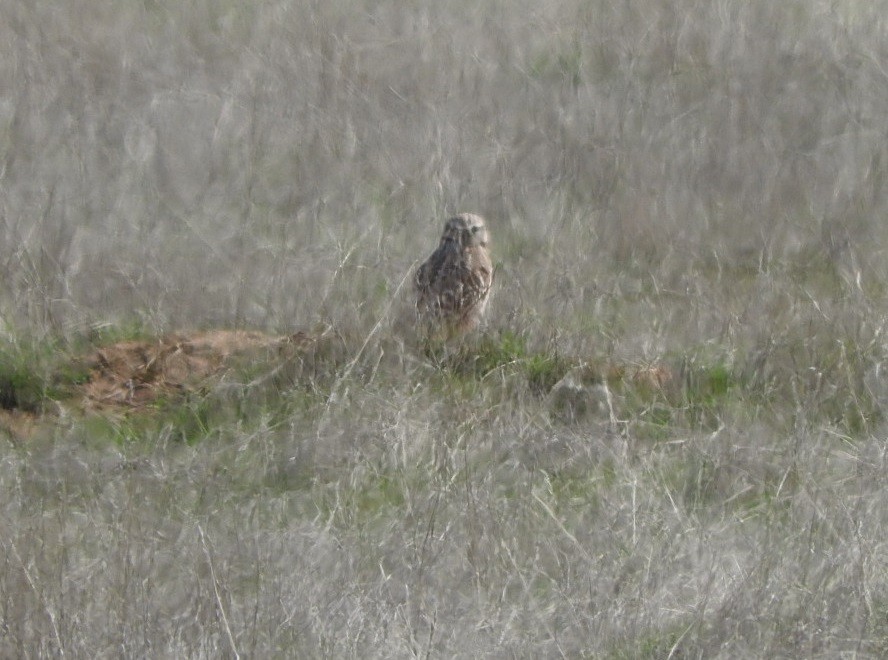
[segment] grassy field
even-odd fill
[[[0,425],[0,655],[6,657],[304,657],[875,658],[888,656],[888,258],[888,134],[888,2],[731,0],[313,2],[0,0],[0,407],[28,428]],[[212,328],[322,336],[313,349],[282,361],[274,352],[233,365],[201,387],[136,410],[83,411],[81,356],[113,343]],[[480,213],[488,219],[497,274],[487,325],[461,347],[424,351],[413,335],[409,316],[411,272],[435,247],[444,219],[461,210]],[[601,399],[584,414],[564,414],[548,391],[569,372]],[[636,377],[653,369],[669,376],[661,384]]]

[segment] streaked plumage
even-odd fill
[[[416,273],[414,282],[417,296],[417,310],[421,319],[432,334],[449,338],[466,333],[478,326],[487,306],[493,277],[493,268],[488,249],[489,235],[482,217],[472,214],[460,214],[447,221],[438,247],[425,263],[420,266]]]

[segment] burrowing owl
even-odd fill
[[[447,221],[438,247],[425,263],[420,266],[415,275],[415,285],[417,296],[417,309],[421,319],[434,334],[449,338],[466,333],[477,326],[486,309],[493,277],[493,267],[487,247],[489,236],[483,218],[477,215],[465,213],[455,216]]]

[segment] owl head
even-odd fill
[[[477,214],[463,213],[449,219],[445,225],[442,237],[442,243],[453,242],[462,248],[477,247],[485,247],[489,239],[488,232],[483,218]]]

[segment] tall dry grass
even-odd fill
[[[885,194],[888,58],[884,2],[647,1],[607,2],[259,2],[0,2],[0,279],[0,319],[10,356],[28,341],[64,342],[106,323],[158,332],[192,327],[335,328],[349,355],[320,368],[311,382],[281,377],[259,393],[237,374],[203,400],[189,400],[156,425],[126,418],[84,419],[62,408],[57,425],[26,442],[5,439],[0,455],[0,650],[8,656],[173,656],[878,657],[888,652],[885,477]],[[617,393],[618,418],[560,423],[524,384],[521,355],[480,376],[450,372],[403,346],[397,312],[412,266],[431,251],[444,217],[459,210],[483,213],[491,226],[498,271],[488,337],[520,337],[533,355],[672,366],[677,395]]]

